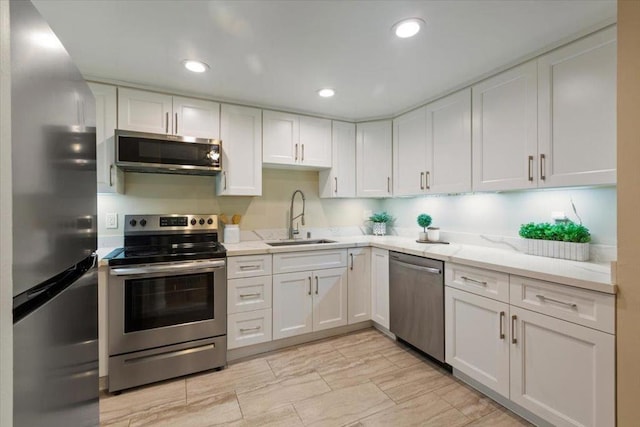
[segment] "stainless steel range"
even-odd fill
[[[218,221],[216,215],[129,215],[125,215],[124,247],[109,258],[108,305],[109,390],[113,392],[140,385],[223,366],[226,364],[226,250],[218,241]]]

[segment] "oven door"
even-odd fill
[[[112,356],[125,353],[222,335],[226,334],[226,263],[224,259],[112,267],[110,271],[108,295],[109,355]]]

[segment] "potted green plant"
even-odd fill
[[[591,237],[589,230],[581,224],[577,224],[571,221],[567,221],[554,224],[546,223],[532,223],[522,224],[519,231],[519,235],[527,241],[526,251],[528,254],[581,261],[587,261],[589,258],[589,244]]]
[[[432,221],[432,217],[428,214],[422,213],[422,214],[418,215],[417,220],[418,225],[423,228],[423,232],[419,232],[419,240],[422,241],[427,241],[427,227],[431,226]]]
[[[386,224],[392,221],[392,217],[387,212],[383,211],[384,212],[375,213],[368,218],[373,224],[372,228],[374,235],[386,235]]]

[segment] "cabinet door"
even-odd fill
[[[527,310],[511,306],[511,321],[516,330],[511,335],[515,343],[511,343],[511,378],[510,397],[512,401],[558,426],[615,426],[615,336]]]
[[[330,168],[332,159],[331,157],[332,149],[331,145],[332,127],[331,120],[303,116],[299,116],[299,123],[300,164],[306,166]]]
[[[88,83],[94,95],[96,103],[96,159],[97,189],[98,193],[124,193],[124,180],[123,173],[115,165],[115,152],[114,131],[117,126],[117,105],[116,86],[93,83]]]
[[[355,248],[348,250],[348,260],[349,264],[348,271],[348,323],[353,324],[371,319],[371,252],[370,248]]]
[[[313,272],[313,331],[317,331],[347,325],[348,308],[347,307],[348,298],[347,279],[347,267],[333,269],[319,270]]]
[[[537,66],[534,60],[488,79],[472,87],[473,97],[472,115],[473,119],[473,148],[472,152],[473,174],[473,190],[502,190],[532,188],[537,186],[536,170],[537,148]]]
[[[173,97],[173,128],[172,133],[176,135],[188,136],[201,138],[220,139],[220,104],[215,102],[181,97]]]
[[[357,174],[357,197],[390,197],[392,193],[391,173],[392,169],[392,131],[391,120],[381,121],[357,124],[356,152],[357,156],[356,166]]]
[[[319,171],[319,192],[321,198],[346,197],[352,198],[356,196],[356,148],[355,129],[356,125],[351,123],[332,121],[332,168],[328,170]]]
[[[312,286],[313,276],[312,272],[298,272],[300,273],[277,274],[273,276],[273,338],[278,339],[310,332],[313,330],[312,317],[313,298],[312,297]]]
[[[263,309],[253,311],[236,313],[228,315],[227,330],[227,349],[232,349],[265,342],[271,341],[272,337],[272,309]]]
[[[389,259],[388,250],[372,248],[371,275],[371,317],[373,321],[388,329],[389,327]]]
[[[393,195],[400,196],[420,195],[425,192],[427,165],[427,124],[426,107],[424,107],[393,119]]]
[[[428,149],[425,183],[426,191],[430,193],[448,193],[467,192],[471,191],[471,89],[466,89],[430,104],[426,108],[426,145]]]
[[[445,338],[446,362],[455,368],[505,397],[509,399],[509,337],[508,330],[509,308],[508,304],[458,290],[447,286],[445,290]]]
[[[552,187],[575,185],[616,184],[616,28],[610,28],[556,50],[538,59],[539,145],[540,185]]]
[[[291,114],[265,110],[263,112],[263,163],[294,165],[298,163],[300,157],[299,136],[299,116]]]
[[[222,162],[223,171],[216,177],[217,191],[218,195],[262,196],[262,110],[253,108],[222,104],[221,109],[221,129],[220,133],[223,146],[222,153],[223,157]]]
[[[172,101],[172,96],[152,92],[123,88],[118,88],[118,129],[128,130],[161,134],[169,134],[173,133]]]

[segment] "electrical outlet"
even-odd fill
[[[565,212],[561,211],[552,211],[551,216],[552,220],[557,221],[563,221],[567,220],[567,216],[566,216]]]
[[[106,213],[105,217],[106,217],[105,223],[105,227],[108,229],[117,229],[118,227],[118,217],[117,213]]]

